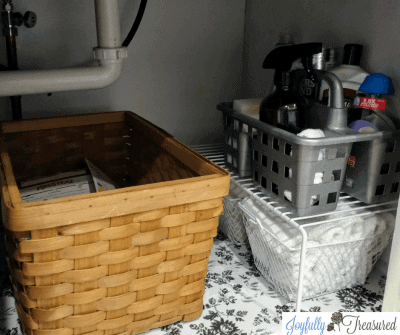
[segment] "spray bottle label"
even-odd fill
[[[311,80],[307,78],[305,78],[305,79],[301,81],[300,88],[300,92],[302,95],[307,97],[314,96],[315,90],[315,83]]]
[[[358,96],[354,98],[354,102],[353,103],[356,109],[357,108],[361,108],[373,110],[380,110],[384,111],[386,107],[386,99],[378,99],[374,98],[358,97]]]

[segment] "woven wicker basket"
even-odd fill
[[[131,112],[114,112],[0,123],[2,147],[0,175],[2,186],[2,214],[5,231],[9,267],[20,320],[25,334],[33,335],[126,334],[137,334],[182,320],[187,321],[200,317],[203,307],[203,296],[209,256],[217,232],[218,218],[223,210],[223,197],[229,193],[229,173],[178,142],[169,134]],[[121,186],[115,190],[30,203],[22,203],[18,187],[20,181],[70,171],[79,167],[85,156]]]

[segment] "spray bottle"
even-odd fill
[[[308,77],[313,82],[318,81],[312,69],[312,56],[321,52],[322,48],[322,43],[307,43],[288,46],[278,47],[268,54],[263,63],[263,68],[268,69],[275,69],[274,83],[277,88],[274,92],[262,100],[260,107],[260,121],[264,122],[269,124],[294,133],[299,133],[305,126],[305,121],[304,112],[298,108],[304,104],[304,99],[291,88],[291,81],[290,70],[294,61],[301,58],[303,65]]]

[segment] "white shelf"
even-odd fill
[[[333,212],[303,217],[299,217],[288,207],[273,195],[271,195],[250,177],[244,178],[239,177],[235,172],[225,167],[224,160],[224,144],[213,144],[209,145],[202,145],[192,146],[191,148],[211,161],[217,164],[228,171],[231,175],[231,180],[242,187],[247,193],[259,201],[260,204],[276,214],[301,232],[303,239],[300,264],[299,289],[297,300],[296,308],[299,312],[302,298],[302,285],[305,259],[306,255],[307,234],[304,228],[307,227],[335,221],[334,219],[327,219],[327,214],[341,214],[342,219],[355,217],[386,212],[392,212],[397,210],[398,200],[372,205],[368,205],[352,197],[345,193],[340,193],[337,209]],[[351,212],[347,217],[346,212]],[[367,213],[364,209],[368,209]],[[351,210],[348,205],[351,205]]]
[[[237,174],[225,166],[224,161],[224,144],[211,144],[209,145],[201,145],[191,146],[191,148],[211,161],[217,164],[228,171],[231,175],[231,179],[244,188],[248,194],[253,196],[281,217],[287,221],[304,227],[331,221],[323,220],[327,213],[302,217],[298,217],[290,208],[286,206],[272,195],[267,197],[265,189],[264,189],[250,177],[244,178],[239,177]],[[378,213],[396,210],[398,201],[396,200],[378,204],[368,205],[352,197],[345,193],[341,192],[340,195],[337,209],[333,213],[337,214],[349,211],[349,209],[341,210],[344,201],[348,204],[354,205],[357,207],[350,210],[353,212],[359,210],[361,211],[354,216],[358,216],[367,215],[361,210],[367,208],[374,213]],[[308,224],[302,224],[303,220],[307,220]],[[315,220],[314,222],[310,223],[311,220]]]

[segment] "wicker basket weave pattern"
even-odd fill
[[[203,309],[203,297],[209,257],[218,226],[219,217],[223,210],[223,197],[229,193],[229,173],[178,142],[170,135],[132,113],[116,112],[98,114],[0,124],[1,136],[4,143],[0,167],[2,217],[6,236],[7,259],[23,332],[27,335],[90,335],[137,334],[182,320],[189,321],[199,317]],[[35,175],[35,170],[44,175],[69,169],[81,161],[84,157],[93,158],[110,177],[120,180],[128,173],[134,178],[119,189],[96,193],[23,204],[16,182]],[[38,157],[19,154],[24,140],[31,151],[40,146],[40,153],[51,142],[53,133],[57,133],[61,153],[72,143],[81,149],[56,161],[57,149],[51,150],[44,162]],[[110,133],[100,129],[113,128],[122,130],[130,128],[130,134],[115,132],[115,140],[110,140]],[[71,132],[76,134],[73,142],[60,140]],[[126,151],[123,136],[128,136],[132,147]],[[111,153],[118,153],[118,158],[112,160]]]
[[[208,259],[218,227],[218,217],[223,211],[222,199],[218,199],[125,216],[83,223],[71,226],[27,232],[7,233],[7,249],[10,254],[9,263],[20,317],[25,334],[43,334],[54,328],[53,334],[80,334],[105,330],[107,335],[128,332],[139,333],[181,320],[187,321],[200,317],[203,307],[204,284],[208,265]]]

